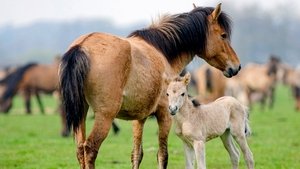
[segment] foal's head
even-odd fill
[[[172,115],[176,115],[176,114],[183,105],[186,100],[187,99],[188,99],[187,85],[189,84],[191,77],[190,73],[188,73],[183,77],[179,77],[169,83],[166,94],[168,98],[169,107],[168,107],[171,114]]]

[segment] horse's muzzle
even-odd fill
[[[241,69],[241,65],[240,65],[236,68],[231,67],[227,68],[224,72],[223,70],[223,75],[227,77],[228,78],[230,78],[238,74],[238,73]]]

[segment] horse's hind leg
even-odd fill
[[[76,151],[77,158],[79,162],[80,166],[81,169],[86,169],[85,165],[84,152],[84,145],[86,137],[86,135],[85,131],[86,126],[85,122],[88,110],[88,106],[86,102],[85,104],[85,110],[83,116],[83,118],[79,125],[78,129],[75,133],[74,131],[74,135],[77,145],[77,153]],[[65,113],[63,111],[63,109],[61,113]],[[64,118],[66,117],[61,117]]]
[[[36,91],[35,93],[39,107],[42,114],[45,114],[45,112],[43,104],[40,97],[39,93]]]
[[[133,133],[134,145],[131,156],[132,168],[134,169],[138,169],[143,157],[142,139],[143,134],[143,130],[144,124],[146,120],[146,118],[142,120],[135,120],[132,122],[133,128]]]
[[[232,165],[232,167],[233,169],[237,169],[238,168],[240,153],[239,155],[239,151],[238,149],[235,145],[232,138],[231,134],[230,134],[229,130],[226,130],[224,134],[220,136],[220,137],[222,141],[224,146],[228,152],[229,153]]]
[[[92,100],[91,106],[94,111],[95,117],[94,124],[91,132],[89,136],[86,140],[84,144],[84,153],[85,165],[86,169],[94,169],[95,167],[95,161],[98,154],[98,151],[102,143],[107,136],[112,125],[112,123],[116,115],[119,111],[121,106],[121,99],[122,97],[121,92],[116,92],[119,94],[113,93],[111,91],[112,97],[108,97],[102,100],[102,95],[100,94],[95,96],[97,97],[90,100]]]
[[[164,107],[162,107],[158,106],[158,109],[155,115],[156,115],[157,120],[159,128],[159,148],[157,156],[157,158],[159,165],[159,169],[165,169],[167,168],[168,160],[168,137],[172,122],[169,114],[167,109]]]
[[[108,117],[105,115],[103,115],[101,111],[97,112],[95,112],[95,120],[93,128],[90,135],[89,136],[85,142],[83,146],[84,146],[84,153],[85,165],[86,169],[94,169],[95,167],[95,161],[98,154],[98,151],[102,143],[107,136],[111,127],[113,121],[113,117]]]

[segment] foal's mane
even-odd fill
[[[164,15],[157,23],[153,23],[147,28],[135,31],[131,33],[128,37],[139,37],[143,39],[147,42],[152,45],[164,55],[167,59],[170,62],[178,56],[185,53],[193,55],[198,54],[201,52],[206,51],[207,38],[208,30],[208,16],[213,12],[214,8],[208,7],[198,7],[188,13],[184,13],[172,15]],[[219,25],[223,28],[230,39],[231,31],[231,21],[225,13],[221,12],[220,16],[218,17],[218,21]]]

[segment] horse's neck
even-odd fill
[[[186,98],[185,97],[186,101],[185,99],[183,106],[180,108],[179,112],[180,118],[186,119],[190,119],[193,118],[195,109],[196,109],[193,105],[192,101],[190,99]]]
[[[172,68],[174,71],[175,72],[178,74],[193,60],[194,56],[187,54],[183,54],[179,56],[170,63]]]

